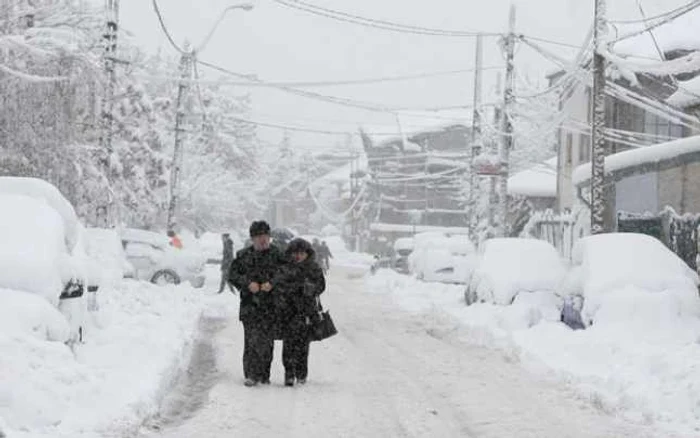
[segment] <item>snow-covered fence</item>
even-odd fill
[[[525,227],[521,235],[523,237],[529,237],[544,240],[550,243],[558,250],[563,258],[570,259],[575,238],[576,220],[575,216],[568,213],[563,214],[555,213],[552,209],[533,213],[528,223]]]
[[[635,232],[650,235],[657,238],[682,259],[693,269],[697,269],[698,263],[698,229],[700,225],[700,214],[692,214],[688,213],[680,215],[672,207],[667,207],[657,214],[636,214],[624,212],[619,212],[617,218],[617,232]]]

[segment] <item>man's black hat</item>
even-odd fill
[[[270,235],[270,227],[268,223],[264,221],[256,221],[251,224],[249,232],[251,238],[256,236],[265,235]]]

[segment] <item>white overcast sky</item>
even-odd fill
[[[474,39],[401,34],[344,23],[286,8],[269,0],[253,0],[255,7],[251,12],[231,11],[200,58],[238,72],[257,74],[260,79],[272,81],[300,81],[357,79],[472,68],[474,63]],[[318,5],[359,15],[413,25],[448,29],[501,32],[507,29],[509,0],[306,0]],[[394,116],[341,107],[293,96],[277,91],[251,88],[254,108],[251,118],[261,121],[297,126],[356,132],[358,125],[363,123],[369,131],[398,132]],[[419,108],[471,104],[473,86],[471,73],[392,83],[329,87],[310,89],[322,93],[392,106]],[[517,7],[516,32],[575,45],[582,43],[592,21],[594,0],[514,0]],[[236,0],[158,0],[166,23],[177,42],[200,42],[225,7],[240,2]],[[134,42],[150,51],[160,50],[175,54],[162,34],[150,0],[121,0],[121,27],[133,35]],[[545,85],[544,74],[555,67],[527,47],[521,47],[516,58],[518,71],[532,81]],[[639,19],[640,15],[636,0],[608,0],[608,16],[612,19]],[[291,134],[296,147],[324,148],[344,141],[342,136]],[[685,4],[688,0],[640,0],[648,16]],[[493,37],[485,40],[484,66],[495,66],[504,64]],[[283,136],[280,130],[259,129],[259,135],[266,140],[277,141]],[[485,101],[494,87],[496,71],[485,72]],[[562,55],[573,56],[576,50],[544,45]],[[218,75],[202,67],[201,73],[211,78]],[[409,119],[406,123],[419,123],[419,119]]]

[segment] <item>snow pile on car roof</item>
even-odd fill
[[[65,198],[57,188],[48,182],[37,178],[13,177],[0,177],[0,194],[7,194],[22,195],[44,201],[60,215],[64,228],[66,243],[70,252],[75,246],[79,238],[79,232],[80,222],[71,203]]]
[[[62,288],[62,271],[64,267],[56,262],[67,262],[67,256],[64,227],[61,216],[44,201],[22,195],[9,195],[0,193],[0,202],[3,212],[0,216],[0,264],[0,287],[10,289],[30,292],[41,295],[56,305]]]
[[[498,238],[485,241],[481,258],[472,278],[472,284],[476,285],[480,297],[491,295],[495,304],[508,305],[512,303],[516,295],[521,291],[535,292],[540,291],[556,291],[565,274],[564,265],[557,252],[549,243],[540,240],[519,238]]]

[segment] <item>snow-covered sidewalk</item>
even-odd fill
[[[449,315],[470,333],[464,339],[468,342],[497,348],[530,369],[555,376],[603,411],[622,416],[634,422],[651,425],[665,431],[663,435],[700,436],[700,325],[675,324],[667,319],[652,315],[637,320],[630,318],[626,324],[604,323],[597,324],[584,331],[572,331],[561,323],[542,322],[534,310],[526,306],[501,306],[480,303],[467,307],[464,302],[464,287],[424,282],[383,269],[375,276],[366,277],[367,290],[389,294],[401,308],[419,314]]]
[[[51,323],[35,321],[29,324],[18,324],[19,318],[13,323],[0,321],[0,430],[9,438],[69,437],[74,438],[118,435],[129,429],[138,427],[144,420],[158,411],[160,401],[173,380],[188,362],[192,343],[197,333],[197,325],[203,312],[217,308],[231,296],[214,296],[211,291],[196,290],[188,286],[158,287],[147,283],[127,280],[117,287],[99,292],[100,311],[94,315],[90,329],[85,335],[85,342],[72,350],[62,343],[51,341],[46,332],[51,329]],[[44,309],[46,314],[51,315],[51,306]],[[42,303],[32,303],[33,311]]]

